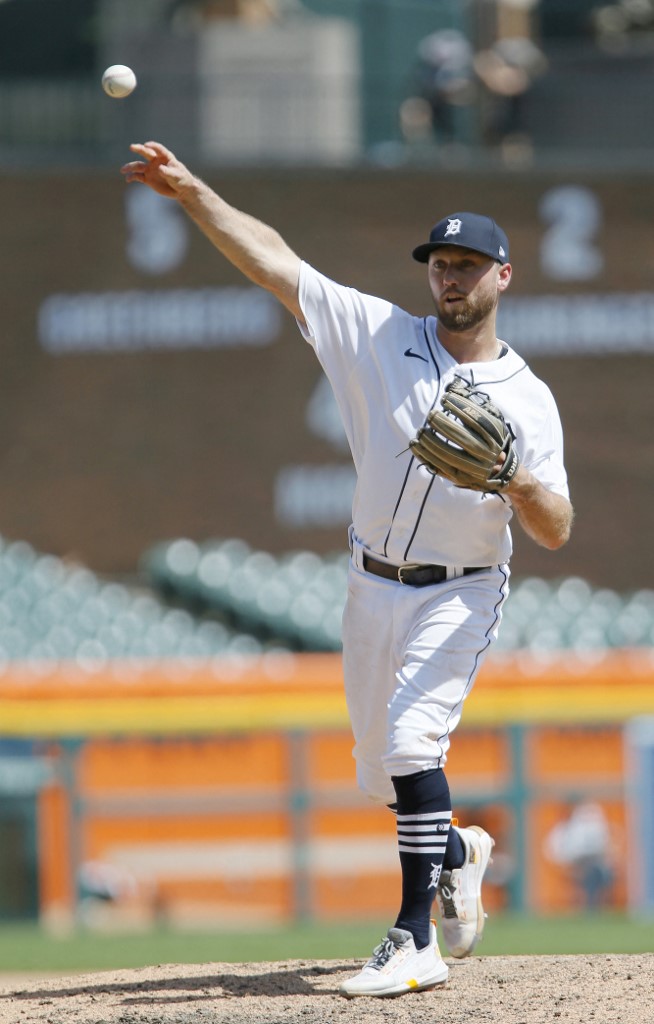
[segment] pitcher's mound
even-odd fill
[[[340,981],[357,970],[363,961],[294,961],[238,964],[164,965],[139,969],[50,978],[0,977],[0,1024],[203,1024],[318,1024],[391,1021],[395,1024],[441,1024],[644,1024],[654,1023],[654,954],[502,957],[475,957],[462,961],[446,959],[451,971],[448,983],[429,992],[410,994],[392,999],[359,998],[348,1001],[337,994]]]

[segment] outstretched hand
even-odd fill
[[[121,169],[126,181],[143,183],[165,197],[178,198],[193,179],[191,172],[175,156],[171,151],[158,142],[152,141],[143,144],[131,144],[130,149],[144,159],[127,162]]]

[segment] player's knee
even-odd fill
[[[431,735],[427,735],[420,730],[406,728],[396,729],[383,760],[384,769],[389,776],[403,776],[431,769],[443,767],[445,760],[445,749],[442,743],[438,741]]]
[[[359,788],[371,802],[386,806],[395,801],[395,791],[389,775],[380,767],[373,769],[368,766],[358,764],[357,769],[357,781]]]

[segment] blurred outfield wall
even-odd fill
[[[18,665],[0,678],[0,804],[13,794],[13,812],[4,823],[6,842],[0,850],[0,918],[36,916],[53,926],[75,921],[97,926],[253,922],[376,916],[391,911],[397,895],[397,860],[393,820],[386,807],[373,805],[356,789],[339,656],[305,654],[210,662],[139,665],[116,662],[92,674],[66,662],[39,675]],[[584,907],[584,894],[569,866],[550,857],[547,836],[577,808],[600,807],[609,837],[601,851],[612,871],[598,894],[598,906],[625,907],[629,896],[644,890],[648,802],[627,825],[630,778],[623,729],[632,717],[654,711],[649,653],[616,650],[598,660],[565,655],[537,661],[523,654],[492,660],[483,667],[447,766],[456,814],[461,824],[482,823],[497,840],[485,898],[487,908],[558,912]],[[629,855],[629,871],[617,870]]]

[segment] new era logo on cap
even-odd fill
[[[455,245],[482,253],[501,263],[507,263],[509,259],[509,245],[507,236],[491,217],[468,212],[451,214],[437,223],[430,232],[429,241],[413,249],[413,258],[422,263],[428,262],[429,254],[438,247],[445,245]]]

